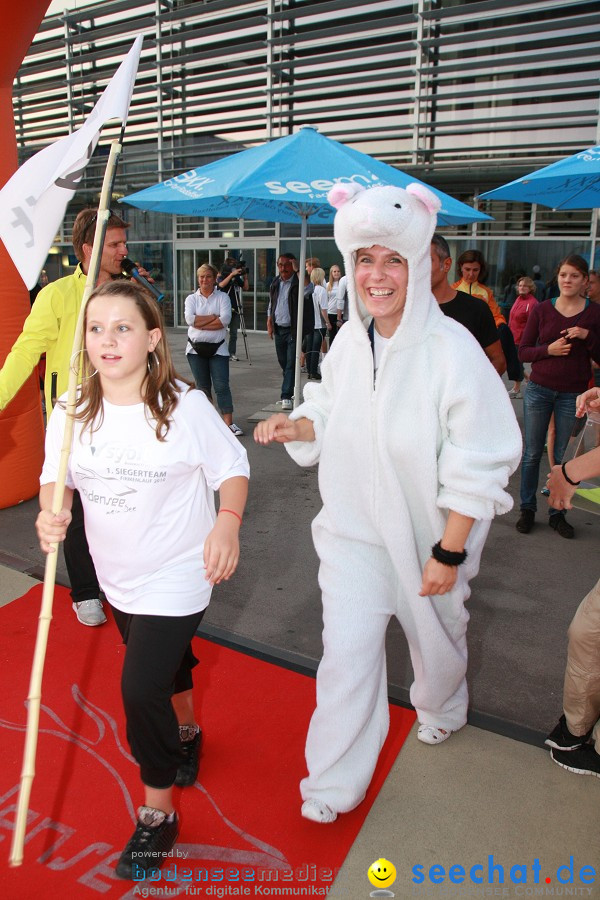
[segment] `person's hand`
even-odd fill
[[[549,505],[555,509],[572,509],[571,499],[578,488],[569,484],[565,479],[560,465],[554,465],[548,476],[546,486],[550,493],[547,498]]]
[[[428,596],[445,594],[453,588],[457,578],[458,570],[458,566],[448,566],[439,562],[432,557],[427,562],[424,568],[423,573],[422,585],[418,596]]]
[[[551,356],[565,356],[569,354],[572,346],[569,340],[564,337],[562,337],[548,345],[548,354]]]
[[[266,445],[272,442],[277,442],[284,443],[301,439],[299,426],[295,420],[291,420],[288,416],[283,413],[279,413],[272,416],[266,420],[258,423],[254,431],[254,441],[260,444]]]
[[[583,328],[579,326],[574,326],[560,332],[569,340],[577,339],[586,340],[589,334],[589,330]]]
[[[332,325],[330,321],[328,320],[326,323],[326,327],[328,331],[331,331],[332,329]]]
[[[62,509],[61,512],[55,515],[51,510],[41,510],[37,517],[35,525],[41,549],[46,553],[55,552],[55,547],[50,545],[64,541],[67,529],[72,519],[71,511],[67,509]]]
[[[600,387],[593,387],[577,397],[576,400],[576,416],[580,418],[588,412],[600,410]]]
[[[149,273],[144,267],[140,265],[136,261],[135,265],[137,269],[139,274],[146,279],[150,283],[154,285],[155,281]]]
[[[235,517],[227,514],[217,515],[215,524],[205,540],[203,554],[205,569],[205,578],[212,585],[218,584],[224,580],[228,580],[235,571],[239,560],[240,551],[239,546],[239,532],[240,524]]]
[[[267,332],[270,339],[273,340],[273,324],[271,319],[267,319]]]

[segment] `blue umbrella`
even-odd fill
[[[311,126],[303,126],[294,134],[237,153],[125,197],[122,201],[138,208],[194,217],[232,217],[294,223],[301,222],[300,272],[304,272],[308,218],[317,225],[332,223],[336,212],[327,201],[327,193],[337,182],[356,182],[368,188],[378,185],[392,185],[404,187],[419,180],[369,156],[324,136]],[[429,188],[440,198],[442,206],[438,214],[438,224],[449,225],[492,220],[488,216],[433,188]],[[299,298],[295,385],[300,385],[300,354],[302,331],[303,291],[299,290]],[[295,405],[299,403],[300,390],[295,390]]]
[[[335,211],[327,202],[327,193],[337,181],[354,181],[365,186],[390,185],[405,187],[412,182],[423,183],[399,170],[318,133],[313,127],[304,126],[294,134],[242,151],[125,197],[123,202],[139,208],[189,216],[232,217],[294,223],[305,217],[320,225],[333,222]],[[437,219],[440,225],[452,225],[492,219],[434,188],[430,188],[443,203]]]
[[[522,177],[488,192],[481,194],[482,199],[517,201],[528,203],[535,203],[555,209],[583,209],[600,207],[600,145],[580,152]]]

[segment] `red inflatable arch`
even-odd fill
[[[35,496],[39,490],[39,477],[43,460],[44,431],[37,373],[33,373],[13,400],[0,415],[0,508],[11,506]],[[0,32],[0,184],[4,184],[17,169],[17,152],[12,101],[12,92],[14,78],[47,10],[49,0],[28,0],[16,6],[5,20],[4,27]],[[0,368],[20,331],[30,308],[29,293],[0,240]]]

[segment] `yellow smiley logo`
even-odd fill
[[[372,885],[376,887],[380,887],[384,888],[392,885],[396,878],[396,870],[394,865],[389,861],[382,857],[371,864],[368,870],[368,878]]]

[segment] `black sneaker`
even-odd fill
[[[121,855],[116,866],[116,873],[118,877],[131,880],[142,880],[148,875],[156,871],[162,866],[175,843],[179,832],[179,824],[177,814],[173,814],[173,820],[169,821],[165,813],[161,811],[150,807],[143,806],[138,809],[138,821],[134,832]]]
[[[560,514],[556,514],[549,517],[549,525],[562,537],[568,539],[574,539],[574,528],[566,519],[564,515]]]
[[[589,741],[593,729],[591,729],[585,734],[581,736],[575,736],[570,732],[566,723],[565,715],[563,714],[560,718],[557,725],[545,740],[545,744],[554,749],[565,751],[570,751],[578,749]]]
[[[578,749],[566,752],[552,749],[551,754],[553,761],[563,768],[576,774],[583,775],[593,775],[600,778],[600,756],[591,744],[587,744]]]
[[[530,532],[534,524],[535,516],[535,511],[530,509],[522,509],[520,517],[516,524],[516,529],[521,533],[526,534]]]
[[[181,749],[184,759],[180,764],[178,768],[175,780],[175,785],[180,786],[190,786],[194,784],[197,778],[199,769],[199,755],[202,738],[202,732],[200,729],[191,741],[181,741]]]

